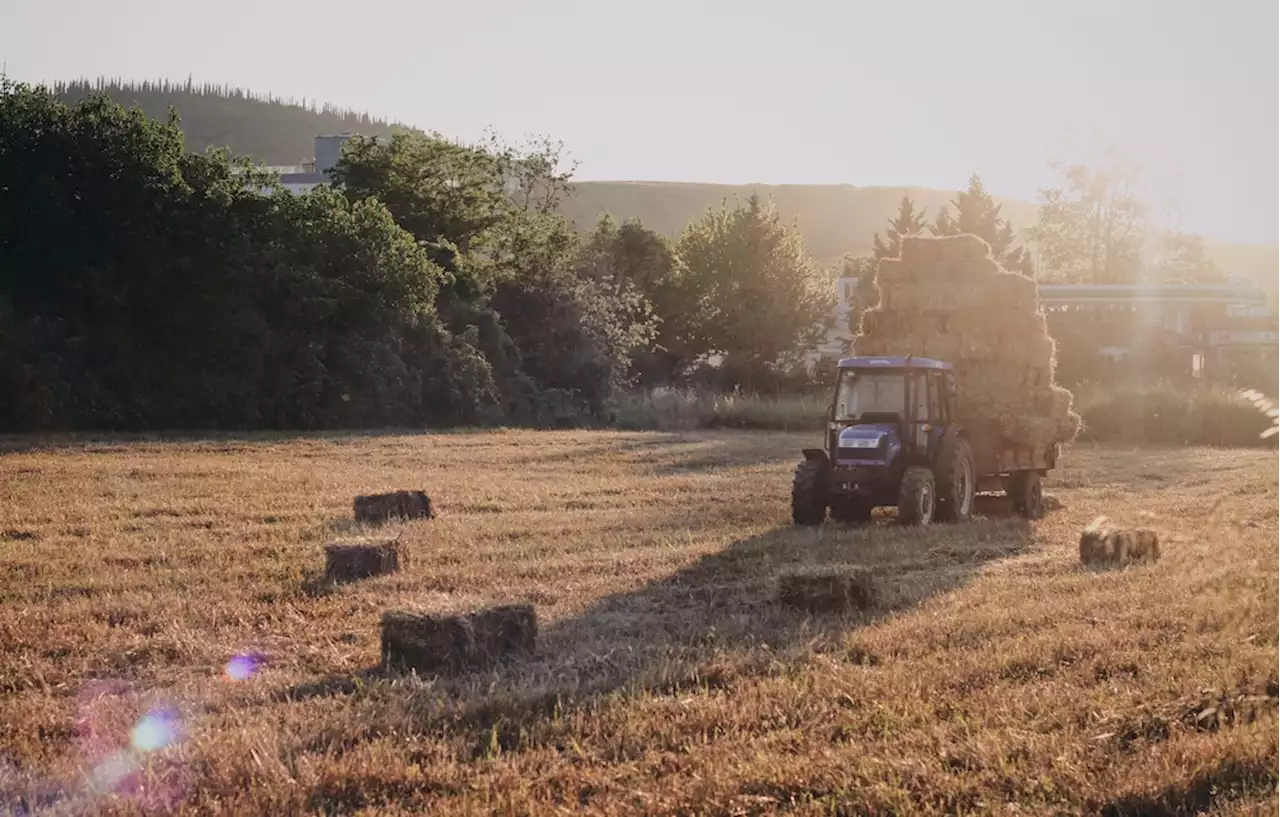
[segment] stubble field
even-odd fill
[[[903,531],[882,518],[868,527],[791,527],[787,491],[798,452],[814,435],[755,433],[498,432],[408,435],[219,438],[194,441],[7,439],[0,449],[0,813],[397,814],[828,814],[1276,814],[1277,805],[1277,460],[1268,450],[1074,448],[1045,486],[1057,503],[1044,520],[1025,524],[994,499],[967,525]],[[541,624],[537,654],[490,670],[440,678],[380,674],[378,621],[383,610],[407,605],[445,611],[504,601],[535,602]],[[421,487],[434,498],[438,519],[390,526],[410,548],[410,566],[399,574],[331,588],[317,581],[326,541],[348,534],[354,494]],[[776,576],[795,567],[836,564],[868,566],[879,590],[875,609],[851,616],[809,617],[773,603]],[[1165,557],[1153,565],[1096,573],[1077,566],[1078,531],[1097,514],[1159,530]]]

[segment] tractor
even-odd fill
[[[1044,512],[1041,478],[1056,464],[1057,445],[1040,452],[1004,441],[994,420],[960,422],[955,413],[957,386],[950,362],[908,356],[904,357],[853,357],[840,360],[833,401],[828,409],[825,448],[803,449],[804,460],[796,467],[792,491],[792,517],[797,525],[820,525],[829,514],[836,521],[852,523],[869,521],[874,507],[896,506],[899,524],[924,526],[935,521],[963,522],[972,515],[975,493],[1000,489],[1011,497],[1014,510],[1027,519],[1038,519]]]

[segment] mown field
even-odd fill
[[[882,520],[868,527],[792,528],[786,499],[797,450],[813,436],[776,433],[493,432],[445,434],[90,441],[7,439],[0,448],[0,813],[431,814],[1275,814],[1277,809],[1277,459],[1269,450],[1076,446],[1046,485],[1055,509],[1028,525],[988,499],[974,523],[909,532]],[[386,677],[378,673],[380,612],[407,605],[443,610],[501,601],[534,601],[542,625],[537,655],[488,671],[444,678]],[[316,582],[325,542],[348,532],[354,494],[406,486],[428,490],[440,517],[399,527],[413,561],[401,574],[328,589]],[[873,572],[880,597],[873,611],[846,617],[808,617],[773,604],[775,576],[796,566],[862,564]],[[1161,531],[1165,555],[1158,564],[1107,573],[1077,567],[1078,531],[1098,513]]]

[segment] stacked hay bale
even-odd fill
[[[958,419],[996,420],[1002,436],[1010,442],[1044,451],[1050,444],[1071,442],[1079,431],[1081,417],[1071,409],[1072,393],[1054,384],[1055,346],[1040,308],[1036,283],[1024,275],[1007,272],[992,258],[989,245],[978,236],[904,237],[899,257],[880,260],[875,281],[880,304],[864,312],[854,345],[856,355],[915,356],[952,362],[958,387]]]

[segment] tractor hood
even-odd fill
[[[852,459],[889,461],[900,447],[899,432],[897,425],[890,423],[875,423],[850,426],[840,432],[837,442],[837,459]]]

